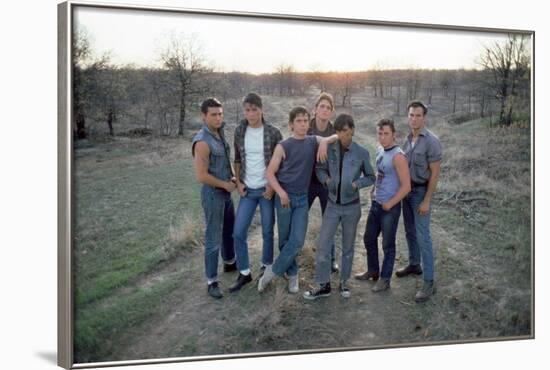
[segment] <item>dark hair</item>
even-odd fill
[[[428,111],[428,109],[426,105],[422,102],[418,100],[416,100],[409,102],[409,104],[407,105],[407,109],[408,111],[411,107],[413,108],[417,108],[421,107],[423,110],[423,115],[426,115]]]
[[[208,108],[213,107],[222,107],[222,105],[220,101],[215,98],[211,97],[210,97],[206,99],[201,103],[201,111],[203,114],[207,114],[208,112]]]
[[[334,122],[334,129],[337,131],[342,131],[346,125],[349,129],[354,129],[355,127],[354,121],[351,115],[343,113],[343,114],[338,115],[335,121]]]
[[[393,134],[394,133],[396,132],[395,128],[394,121],[390,119],[381,119],[377,124],[378,128],[380,129],[386,126],[390,127],[391,130]]]
[[[261,109],[262,109],[262,101],[261,97],[257,94],[253,92],[251,92],[246,95],[243,100],[243,105],[246,103],[253,105]]]
[[[296,116],[300,114],[307,115],[308,119],[308,121],[310,116],[308,111],[305,107],[301,106],[297,106],[299,107],[294,107],[289,113],[289,123],[293,123]]]
[[[324,92],[322,92],[317,99],[315,105],[315,109],[319,105],[322,100],[326,100],[330,103],[332,111],[333,109],[334,111],[334,100],[331,94]]]

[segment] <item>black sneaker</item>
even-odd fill
[[[314,300],[321,297],[326,297],[330,296],[331,292],[331,290],[330,283],[324,283],[326,284],[321,284],[317,287],[308,291],[304,292],[303,297],[308,300]]]
[[[252,281],[252,275],[249,273],[248,275],[244,275],[240,273],[235,284],[229,288],[229,292],[235,292],[239,290],[246,284]]]
[[[222,298],[223,296],[223,295],[220,289],[217,281],[208,285],[208,294],[212,297],[218,299]]]
[[[237,269],[236,261],[234,262],[229,264],[225,263],[223,265],[223,271],[225,272],[229,272],[236,271]]]
[[[421,275],[423,273],[421,268],[420,265],[408,265],[404,268],[396,271],[395,274],[398,277],[403,277],[407,276],[411,274],[417,275]]]

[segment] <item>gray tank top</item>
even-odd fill
[[[285,191],[289,193],[300,194],[307,193],[309,188],[313,168],[316,162],[317,144],[317,140],[315,136],[306,136],[304,140],[299,140],[292,137],[286,139],[280,142],[284,150],[285,156],[276,175],[279,182]]]
[[[397,192],[400,186],[400,182],[393,161],[396,154],[404,154],[399,146],[396,145],[390,149],[386,150],[382,147],[377,148],[376,163],[377,171],[374,196],[375,201],[380,204],[383,204],[389,201]]]

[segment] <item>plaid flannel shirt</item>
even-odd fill
[[[247,120],[242,120],[235,130],[234,137],[234,151],[235,153],[234,164],[240,164],[240,181],[244,181],[244,177],[246,170],[245,136],[246,130],[248,126]],[[282,139],[282,134],[278,128],[264,121],[263,120],[264,132],[264,154],[265,166],[268,166],[276,146]]]

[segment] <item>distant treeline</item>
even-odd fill
[[[91,51],[86,41],[78,40],[73,53],[73,110],[75,139],[87,138],[90,123],[103,122],[112,136],[119,127],[131,127],[162,136],[183,135],[197,117],[188,117],[189,109],[195,112],[201,100],[208,96],[216,96],[226,105],[240,106],[241,98],[251,91],[268,96],[300,97],[323,91],[333,94],[337,106],[347,107],[353,104],[354,96],[367,94],[393,104],[395,116],[405,114],[405,107],[408,101],[420,98],[430,105],[435,98],[446,100],[447,113],[457,113],[482,117],[495,114],[499,125],[510,125],[516,112],[529,112],[530,102],[530,60],[523,49],[525,41],[510,35],[510,50],[506,55],[505,45],[496,44],[481,57],[481,65],[485,68],[478,70],[432,70],[420,69],[398,70],[371,70],[359,72],[298,72],[290,65],[279,65],[274,72],[258,75],[236,72],[217,72],[205,65],[189,45],[175,43],[162,54],[163,66],[159,68],[140,68],[112,65],[107,56],[90,60]],[[237,113],[234,120],[241,118]]]

